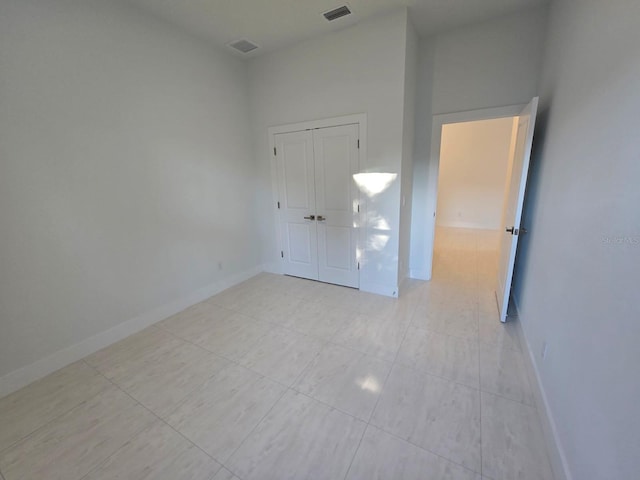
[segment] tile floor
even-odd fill
[[[519,340],[513,324],[499,324],[491,286],[496,273],[495,233],[441,228],[437,233],[433,281],[413,281],[398,300],[290,277],[262,274],[55,373],[0,400],[0,478],[7,480],[189,479],[216,480],[316,479],[549,480],[552,476]]]

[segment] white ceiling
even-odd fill
[[[262,47],[246,56],[254,56],[264,52],[272,51],[333,30],[343,28],[367,17],[403,6],[409,7],[411,19],[419,34],[424,36],[546,3],[546,0],[329,0],[128,0],[220,46],[242,38],[248,39]],[[352,15],[328,23],[321,14],[346,3],[352,9]]]

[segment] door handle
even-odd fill
[[[315,215],[311,215],[309,216],[305,216],[304,219],[313,221],[314,219],[315,221]]]
[[[516,227],[509,227],[511,228],[506,228],[506,232],[513,234],[514,234],[514,228]]]
[[[320,215],[318,215],[317,218],[318,221],[324,221],[327,219],[324,216]]]

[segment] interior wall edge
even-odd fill
[[[234,274],[195,291],[186,296],[125,321],[105,331],[99,333],[69,347],[63,349],[35,362],[8,373],[0,378],[0,398],[15,392],[21,388],[85,357],[163,320],[226,289],[238,284],[262,272],[262,268],[258,266]]]

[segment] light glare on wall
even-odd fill
[[[353,177],[360,190],[371,198],[386,190],[397,177],[397,173],[390,173],[373,172],[369,173],[363,173],[355,174]]]

